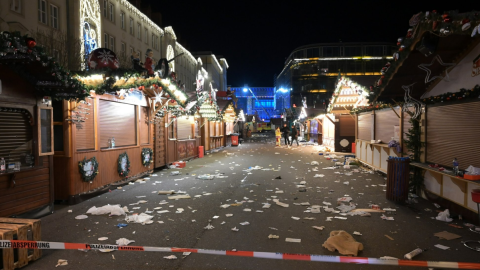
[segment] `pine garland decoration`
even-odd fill
[[[421,129],[419,120],[411,117],[409,121],[411,125],[411,127],[406,134],[407,138],[404,141],[406,148],[412,153],[409,156],[412,162],[420,162],[420,157],[423,152],[421,148],[425,146],[425,143],[421,141]],[[424,180],[421,169],[411,165],[410,170],[411,173],[410,178],[410,182],[409,184],[410,188],[414,194],[420,191],[424,186]]]

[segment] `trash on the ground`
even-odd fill
[[[232,217],[234,215],[232,214],[226,214],[226,217]]]
[[[64,259],[59,259],[56,266],[55,267],[61,266],[65,266],[68,265],[68,261]]]
[[[312,165],[318,165],[320,164],[316,161],[313,161],[309,164]]]
[[[383,208],[384,211],[391,212],[395,212],[396,210],[397,209],[389,208]]]
[[[326,240],[322,246],[333,252],[333,251],[337,250],[340,254],[345,255],[357,256],[359,251],[363,250],[363,244],[356,241],[351,235],[346,232],[342,230],[337,230],[339,231],[334,231],[330,232],[330,237]]]
[[[323,226],[312,226],[312,228],[322,231],[325,227]]]
[[[336,216],[333,218],[343,220],[347,220],[347,217],[342,217]]]
[[[268,237],[270,239],[277,239],[280,237],[277,235],[270,234]]]
[[[361,232],[355,231],[352,233],[355,235],[357,235],[361,236],[363,234],[359,233]]]
[[[328,202],[326,202],[324,201],[323,204],[329,206],[332,204]]]
[[[462,229],[464,227],[457,225],[453,224],[449,224],[447,225],[458,229]]]
[[[203,228],[209,230],[214,229],[214,225],[213,227],[210,223],[205,227]]]
[[[398,260],[398,258],[389,256],[383,256],[378,259],[385,260]]]
[[[86,215],[79,215],[74,218],[78,220],[86,219],[89,217]]]
[[[350,184],[349,181],[346,181],[342,183],[345,185],[349,185]]]
[[[451,240],[461,238],[461,236],[456,234],[445,231],[440,232],[434,234],[434,236],[441,238],[439,239]]]
[[[169,195],[174,194],[176,193],[172,190],[173,191],[158,191],[158,195]]]
[[[382,214],[381,218],[384,220],[388,220],[392,221],[395,219],[392,217],[388,217],[383,214]]]
[[[261,207],[266,209],[270,208],[271,204],[265,203],[263,203],[265,204]]]
[[[339,203],[344,202],[348,202],[352,201],[352,198],[350,197],[340,197],[342,198],[338,198],[337,201]]]
[[[354,209],[356,208],[356,206],[351,204],[352,205],[348,205],[342,204],[339,206],[335,208],[339,209],[342,213],[346,213],[349,212]]]
[[[321,213],[320,208],[322,207],[319,205],[312,205],[310,211],[312,213]]]
[[[275,230],[279,230],[278,229],[273,227],[269,227],[269,229]]]
[[[301,241],[301,239],[290,238],[286,238],[285,241],[287,242],[300,243]]]
[[[358,208],[360,209],[355,209],[351,211],[354,212],[376,212],[383,213],[386,211],[378,209],[362,208]]]
[[[183,213],[184,211],[184,209],[182,208],[177,208],[176,214],[177,213]],[[215,217],[214,216],[214,218],[215,218]]]
[[[87,212],[87,214],[96,215],[100,215],[109,214],[110,216],[114,216],[125,215],[125,213],[124,209],[119,206],[121,205],[106,205],[98,208],[94,206],[90,208]]]
[[[454,219],[450,218],[450,214],[448,209],[447,209],[444,211],[439,213],[437,217],[436,218],[437,220],[446,222],[450,222]]]
[[[174,255],[170,255],[168,256],[164,256],[163,258],[171,260],[177,259],[178,258]]]
[[[108,237],[102,237],[98,238],[98,241],[103,241],[108,240]]]
[[[164,213],[171,212],[168,210],[161,210],[156,212],[159,214],[163,214]]]
[[[418,248],[404,255],[404,258],[407,259],[411,260],[412,258],[421,253],[425,250]]]
[[[243,211],[248,212],[250,212],[253,211],[249,208],[244,208]]]
[[[192,198],[190,196],[186,194],[184,194],[180,195],[168,196],[168,199],[174,200],[175,199],[188,199]]]
[[[69,210],[66,212],[71,213],[72,213],[72,210]]]
[[[302,219],[309,220],[314,220],[317,218],[311,217],[305,217]]]
[[[246,221],[239,224],[242,225],[243,225],[243,226],[251,224],[250,223]]]
[[[394,239],[388,235],[384,235],[385,237],[393,241]]]
[[[301,218],[297,217],[292,216],[291,218],[295,220],[301,220],[299,219]]]
[[[450,247],[439,244],[438,244],[434,245],[434,246],[440,249],[445,250],[450,249]]]
[[[121,238],[117,240],[116,239],[116,244],[119,246],[126,246],[131,243],[135,242],[134,240],[130,240],[125,238]]]
[[[134,215],[126,216],[125,220],[128,222],[139,223],[143,225],[153,223],[153,221],[151,220],[153,217],[153,216],[145,214],[146,213],[142,213],[138,215]]]
[[[235,227],[230,230],[234,231],[239,231],[239,229]]]
[[[180,175],[180,171],[173,171],[169,174],[172,176],[176,175]]]
[[[120,228],[127,227],[128,225],[129,224],[120,223],[116,225],[119,229]]]
[[[322,174],[315,174],[314,178],[318,178],[323,177],[325,176]]]
[[[289,207],[289,204],[283,203],[278,200],[279,199],[276,199],[272,200],[278,205],[282,207]]]

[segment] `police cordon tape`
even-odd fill
[[[384,259],[361,257],[333,256],[325,255],[296,254],[288,253],[261,252],[251,251],[234,251],[222,250],[200,249],[165,247],[131,246],[124,246],[100,244],[69,243],[57,242],[35,241],[10,240],[0,240],[0,249],[13,248],[40,249],[93,250],[102,250],[133,251],[156,252],[171,252],[175,253],[180,252],[187,252],[203,254],[250,257],[270,259],[291,260],[339,263],[368,264],[377,265],[406,266],[441,268],[458,269],[480,269],[480,263],[453,262],[435,261],[419,261],[391,259]]]

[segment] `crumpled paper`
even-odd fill
[[[334,251],[337,250],[340,254],[344,255],[348,255],[357,256],[358,252],[359,251],[363,250],[363,244],[358,242],[348,233],[342,230],[337,230],[339,231],[334,231],[330,232],[330,237],[326,240],[322,246],[326,248],[330,251]]]
[[[59,259],[56,266],[55,267],[61,266],[65,266],[68,265],[68,261],[63,259]]]
[[[146,213],[142,213],[138,215],[134,215],[128,216],[124,219],[128,222],[139,223],[143,224],[142,225],[154,223],[153,222],[152,220],[153,216],[145,214]]]
[[[96,215],[100,215],[109,214],[110,216],[114,216],[125,215],[125,208],[121,208],[120,205],[106,205],[98,208],[94,206],[90,208],[87,212],[87,214]]]
[[[450,214],[448,209],[447,209],[444,211],[439,213],[437,217],[435,218],[440,221],[450,222],[454,219],[450,218]]]
[[[132,240],[130,240],[125,238],[121,238],[117,240],[116,239],[116,244],[120,246],[125,246],[136,241]]]

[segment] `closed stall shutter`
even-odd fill
[[[210,122],[209,120],[209,125],[210,129],[208,130],[210,130],[209,134],[210,138],[211,136],[215,136],[215,122]]]
[[[355,136],[355,119],[353,118],[349,115],[341,115],[340,118],[340,136]]]
[[[480,141],[479,137],[480,131],[480,102],[474,102],[427,107],[427,135],[426,156],[427,162],[429,162],[451,167],[454,158],[458,159],[460,169],[465,169],[470,165],[476,167],[480,167],[480,156],[478,152],[480,148]]]
[[[372,132],[373,116],[370,111],[369,113],[359,114],[358,117],[358,139],[371,141],[372,137]]]
[[[191,124],[190,120],[183,118],[181,118],[177,120],[178,135],[177,139],[187,139],[192,136],[191,128]]]
[[[32,156],[32,144],[33,134],[32,127],[29,122],[28,114],[26,113],[19,112],[19,110],[14,108],[0,108],[0,157],[3,157],[7,163],[14,162],[21,162],[21,167],[30,166],[26,162],[31,162],[34,160],[29,158]]]
[[[94,120],[95,114],[95,109],[96,111],[94,99],[87,99],[86,101],[92,105],[88,106],[84,104],[80,105],[83,107],[87,107],[91,111],[88,111],[89,115],[86,115],[85,122],[81,123],[75,124],[75,146],[77,151],[88,150],[95,150],[95,132],[94,128],[95,118]]]
[[[223,134],[223,129],[221,128],[221,124],[223,123],[217,122],[216,121],[216,126],[217,134],[215,135],[219,136],[223,135],[222,132]]]
[[[394,126],[398,126],[400,122],[398,117],[395,112],[390,109],[375,111],[375,139],[380,140],[384,143],[388,143],[394,136]]]
[[[140,144],[149,144],[150,130],[149,116],[149,112],[148,107],[140,107],[140,117],[139,121],[140,135]]]
[[[135,105],[127,104],[104,100],[99,100],[98,126],[100,135],[100,140],[99,144],[101,148],[108,148],[108,140],[113,137],[115,140],[115,147],[128,146],[136,145],[137,138],[136,135],[136,116]]]

